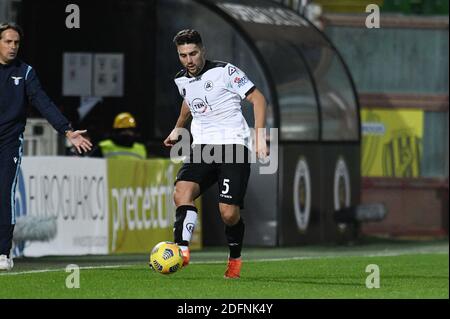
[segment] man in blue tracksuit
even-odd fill
[[[13,269],[13,262],[10,253],[15,222],[15,190],[22,154],[23,134],[26,122],[26,106],[28,101],[34,105],[40,112],[59,133],[64,134],[80,153],[91,149],[91,143],[81,135],[87,131],[73,131],[68,120],[64,117],[42,89],[35,71],[32,67],[16,58],[23,33],[19,26],[13,23],[0,23],[0,30],[0,271]]]

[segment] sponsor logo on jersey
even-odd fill
[[[199,81],[203,78],[200,76],[197,77],[193,79],[188,82],[189,84],[197,81]]]
[[[202,100],[202,99],[197,98],[193,100],[191,104],[192,108],[192,111],[195,113],[204,113],[207,109],[207,103]]]
[[[236,72],[237,71],[235,67],[229,66],[228,68],[228,72],[229,76],[230,76]]]
[[[211,91],[213,88],[213,82],[209,80],[210,81],[207,81],[204,85],[204,89],[207,91]]]
[[[235,83],[237,84],[239,88],[245,85],[248,81],[248,80],[247,76],[243,76],[245,77],[240,78],[242,77],[235,77],[234,82]]]

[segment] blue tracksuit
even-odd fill
[[[36,73],[33,68],[20,60],[17,59],[6,65],[0,64],[0,254],[8,254],[12,244],[12,237],[15,221],[14,206],[15,190],[22,154],[23,137],[26,121],[26,108],[28,101],[39,110],[41,115],[45,117],[56,130],[62,134],[67,130],[71,129],[69,121],[65,118],[54,104],[48,97],[41,87]]]

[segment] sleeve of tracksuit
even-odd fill
[[[42,116],[46,118],[51,125],[60,133],[64,135],[66,130],[71,130],[72,128],[68,120],[60,111],[47,95],[42,88],[36,73],[33,68],[29,66],[27,72],[25,79],[26,87],[26,93],[31,104],[39,110]]]

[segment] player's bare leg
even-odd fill
[[[174,240],[181,248],[183,255],[183,266],[185,266],[189,263],[190,257],[189,245],[197,220],[197,210],[194,204],[194,200],[200,195],[200,188],[197,183],[186,181],[178,181],[175,186],[174,195],[174,200],[176,207],[176,217],[174,225]]]
[[[222,219],[225,224],[225,232],[227,239],[229,250],[230,251],[229,256],[228,262],[227,269],[224,276],[225,278],[236,279],[240,278],[240,273],[242,262],[241,255],[245,226],[243,221],[240,215],[240,207],[236,205],[231,205],[223,203],[219,203],[219,207]]]

